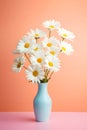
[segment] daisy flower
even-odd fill
[[[20,72],[23,66],[24,66],[25,60],[24,56],[21,56],[17,57],[14,61],[14,63],[12,67],[12,70],[16,72]]]
[[[59,56],[58,55],[60,51],[59,47],[53,47],[49,49],[47,53],[47,55],[55,56]]]
[[[29,36],[36,39],[41,38],[45,36],[46,36],[45,32],[39,29],[34,29],[36,30],[31,30],[31,33],[28,33]]]
[[[32,45],[32,53],[34,54],[42,49],[42,48],[41,44],[36,44],[36,43]]]
[[[59,28],[58,33],[63,39],[71,40],[75,38],[75,34],[74,36],[73,32],[71,32],[63,28]]]
[[[60,68],[60,60],[56,57],[51,56],[47,56],[45,60],[45,68],[51,71],[54,71],[55,72],[59,70]]]
[[[32,45],[35,44],[35,40],[34,39],[32,40],[28,38],[30,37],[26,37],[25,39],[25,37],[21,40],[20,40],[17,46],[17,51],[20,53],[30,53],[32,49]]]
[[[48,37],[44,37],[46,38],[42,41],[43,48],[44,47],[49,49],[54,46],[58,46],[59,41],[53,36],[49,38]]]
[[[62,43],[61,41],[60,47],[60,51],[66,54],[67,55],[73,54],[71,53],[75,50],[73,49],[71,44],[67,44],[69,43],[63,41]]]
[[[49,29],[50,30],[58,29],[60,26],[60,22],[53,20],[47,20],[49,21],[45,21],[43,24],[44,27]]]
[[[30,59],[31,63],[31,64],[35,65],[39,65],[40,66],[44,64],[44,57],[45,55],[43,50],[41,51],[36,52],[34,55],[32,55]]]
[[[40,79],[41,81],[44,77],[44,72],[40,66],[35,65],[33,66],[29,66],[29,68],[30,69],[26,70],[26,74],[27,80],[29,80],[33,82],[34,83],[38,83],[36,82],[40,83]]]

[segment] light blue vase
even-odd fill
[[[48,83],[39,83],[38,86],[38,90],[37,94],[34,99],[33,106],[34,106],[34,110],[36,121],[43,122],[45,122],[49,119],[51,111],[52,103],[52,101],[48,93],[47,89]]]

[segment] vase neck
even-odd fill
[[[47,92],[47,89],[48,83],[39,83],[38,86],[38,93],[40,91],[42,93]]]

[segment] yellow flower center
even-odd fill
[[[43,62],[42,61],[42,58],[38,58],[37,61],[39,63]]]
[[[34,70],[36,71],[33,71],[33,76],[37,77],[38,75],[38,71]]]
[[[48,65],[51,67],[53,67],[53,63],[52,62],[48,62]]]
[[[63,50],[61,51],[66,51],[66,48],[64,47],[60,48]]]
[[[29,43],[25,43],[24,46],[25,48],[29,48],[30,46],[30,44]]]
[[[63,34],[64,37],[67,37],[67,34]]]
[[[50,51],[50,54],[55,55],[55,51]]]
[[[17,68],[20,68],[21,67],[21,63],[20,61],[17,65]]]
[[[53,29],[54,28],[56,27],[52,25],[50,26],[49,27]]]
[[[47,43],[47,46],[50,47],[52,46],[52,43]]]
[[[38,49],[38,47],[34,48],[34,51],[37,51]]]
[[[39,37],[39,33],[38,35],[36,32],[35,37]]]

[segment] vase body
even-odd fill
[[[52,103],[52,101],[48,93],[47,89],[48,83],[39,83],[38,86],[38,91],[34,99],[33,106],[34,106],[34,110],[36,121],[43,122],[45,122],[49,119],[51,111]]]

